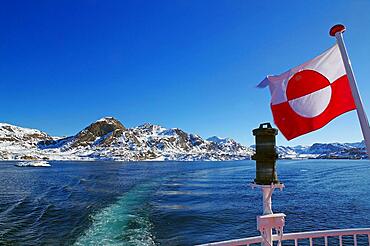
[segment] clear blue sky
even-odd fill
[[[269,105],[270,96],[268,90],[256,89],[255,85],[268,74],[278,74],[319,54],[335,42],[327,33],[333,24],[344,23],[347,27],[345,38],[367,113],[370,115],[370,1],[364,1],[217,1],[213,0],[153,1],[24,1],[3,1],[0,10],[0,121],[43,130],[53,135],[72,135],[102,116],[115,116],[126,126],[131,127],[147,122],[159,124],[168,127],[178,127],[205,137],[216,135],[233,138],[245,144],[253,144],[252,130],[261,122],[272,121]],[[339,117],[323,129],[288,142],[280,135],[277,143],[293,145],[317,142],[344,142],[359,141],[361,137],[356,114],[352,112]]]

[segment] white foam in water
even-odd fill
[[[138,185],[121,197],[115,203],[92,216],[92,224],[82,236],[76,240],[75,245],[124,245],[147,246],[155,245],[155,243],[151,231],[152,225],[149,219],[148,212],[143,207],[147,198],[155,185],[154,183]]]

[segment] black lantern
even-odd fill
[[[256,138],[256,148],[255,146],[256,153],[252,157],[253,160],[256,160],[256,176],[255,183],[261,185],[269,185],[273,183],[278,184],[279,183],[276,171],[276,159],[279,158],[275,148],[276,144],[276,136],[278,133],[278,129],[272,128],[270,123],[262,123],[259,127],[253,130],[253,134]]]

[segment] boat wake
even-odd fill
[[[154,241],[154,237],[151,232],[153,225],[149,218],[149,213],[150,209],[147,200],[149,195],[155,190],[152,188],[157,186],[152,182],[137,186],[132,189],[127,193],[119,198],[115,203],[110,206],[91,216],[92,224],[85,232],[85,233],[76,240],[75,245],[124,245],[147,246],[156,245]]]

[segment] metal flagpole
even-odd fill
[[[341,54],[352,93],[357,110],[357,114],[360,122],[360,124],[364,139],[368,155],[370,156],[370,129],[368,120],[365,112],[363,106],[361,98],[357,88],[357,86],[355,78],[349,58],[347,52],[344,42],[342,33],[346,30],[344,25],[339,24],[334,26],[330,30],[330,35],[336,38]]]

